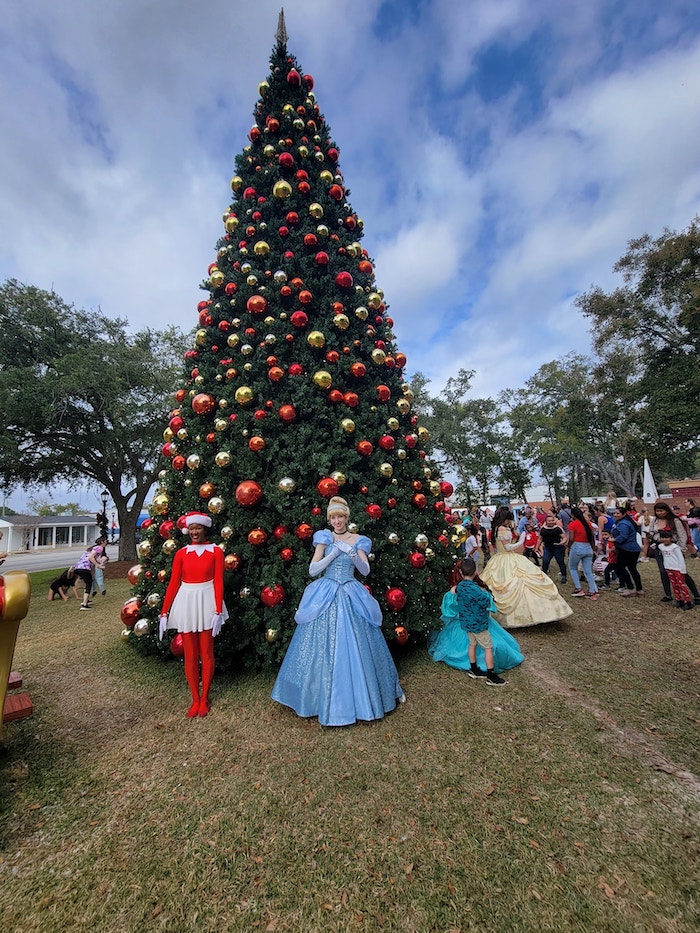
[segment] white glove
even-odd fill
[[[523,531],[515,542],[509,544],[505,544],[505,549],[508,551],[513,551],[523,546],[525,539],[525,532]]]
[[[354,547],[348,551],[354,566],[365,576],[369,575],[370,569],[368,560]]]
[[[348,543],[341,541],[337,541],[333,546],[343,553],[350,553],[352,549]]]
[[[212,617],[211,621],[212,625],[211,631],[212,633],[212,637],[217,637],[220,632],[224,622],[224,618],[222,613],[215,613]]]
[[[310,563],[309,572],[311,576],[316,576],[326,569],[329,565],[341,552],[335,543],[325,554],[323,558],[318,561],[313,561]]]
[[[166,630],[168,626],[168,614],[162,614],[159,619],[159,629],[158,627],[159,640],[163,640]]]

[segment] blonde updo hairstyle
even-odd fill
[[[327,509],[327,518],[329,522],[333,514],[342,514],[349,518],[350,514],[350,510],[347,501],[343,498],[339,496],[333,496],[329,501]]]

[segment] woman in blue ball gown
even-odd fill
[[[349,509],[346,499],[336,496],[329,501],[327,516],[332,529],[319,531],[314,536],[315,549],[310,566],[310,576],[322,576],[307,586],[295,616],[297,625],[271,694],[274,700],[293,709],[300,717],[317,717],[323,726],[342,726],[379,719],[405,700],[396,669],[381,629],[382,618],[380,606],[354,574],[355,567],[365,576],[369,573],[368,553],[371,549],[371,539],[348,531]]]
[[[469,641],[468,634],[460,625],[457,604],[456,585],[462,578],[458,563],[455,572],[455,585],[444,595],[441,608],[443,628],[430,634],[428,645],[428,651],[431,658],[437,662],[441,661],[452,667],[462,670],[470,670],[470,663],[468,655]],[[495,601],[491,595],[490,619],[488,625],[488,631],[491,637],[495,672],[499,673],[517,666],[524,660],[516,639],[501,627],[494,617],[498,612]],[[483,646],[476,645],[476,664],[483,672],[487,670]],[[488,591],[488,587],[477,578],[476,582]]]

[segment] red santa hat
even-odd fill
[[[212,526],[212,521],[209,515],[199,512],[190,512],[185,517],[184,525],[188,528],[192,524],[197,524],[208,528]]]

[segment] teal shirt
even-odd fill
[[[489,621],[489,610],[492,604],[492,599],[490,593],[470,580],[461,580],[457,586],[456,591],[457,605],[460,625],[464,631],[477,633],[487,629]]]

